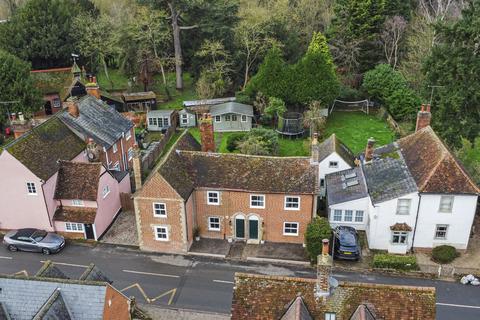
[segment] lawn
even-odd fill
[[[390,143],[395,140],[395,135],[394,133],[383,120],[371,115],[367,115],[361,112],[335,112],[328,117],[325,137],[329,137],[334,132],[338,138],[350,148],[355,155],[363,151],[364,151],[368,138],[373,137],[376,141],[376,145],[379,146]]]
[[[172,100],[167,101],[167,95],[163,83],[161,74],[158,74],[153,77],[154,81],[149,89],[153,91],[157,94],[158,106],[159,109],[182,109],[182,102],[185,100],[195,100],[197,97],[193,80],[189,73],[183,73],[184,86],[184,90],[180,91],[176,90],[176,82],[175,73],[168,73],[166,76],[168,89]],[[128,90],[128,77],[119,70],[117,69],[109,69],[110,82],[106,77],[104,72],[99,72],[97,78],[100,87],[109,91],[123,91]],[[135,84],[132,88],[133,91],[143,91],[143,84]]]

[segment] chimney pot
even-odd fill
[[[426,109],[424,104],[422,104],[421,109],[417,114],[416,128],[416,132],[430,125],[431,121],[431,114],[430,110],[431,108],[430,104],[427,104]]]
[[[322,242],[322,254],[323,256],[328,255],[329,255],[329,240],[327,239],[323,239]]]
[[[366,148],[365,153],[365,161],[370,161],[373,159],[374,149],[375,142],[376,142],[374,138],[372,137],[368,139]]]
[[[68,101],[67,104],[68,112],[72,117],[77,118],[79,115],[79,111],[78,104],[74,101]]]

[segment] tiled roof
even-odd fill
[[[243,104],[235,102],[227,102],[220,104],[214,105],[210,107],[210,112],[212,116],[213,117],[217,115],[220,115],[228,113],[232,113],[241,114],[249,116],[253,116],[253,107],[250,105]]]
[[[298,296],[297,298],[293,300],[285,313],[280,319],[281,320],[313,320],[301,296]]]
[[[244,191],[301,194],[313,194],[318,191],[317,180],[318,168],[310,163],[310,158],[300,157],[271,157],[234,154],[227,154],[209,153],[189,150],[198,150],[199,146],[193,137],[187,132],[172,149],[166,160],[160,167],[160,172],[167,182],[186,200],[194,188],[198,187]]]
[[[360,199],[368,196],[367,188],[365,182],[362,169],[358,166],[353,168],[329,174],[325,178],[326,183],[328,204],[331,205]]]
[[[350,319],[360,305],[365,304],[374,306],[376,315],[381,319],[388,320],[407,320],[414,319],[431,320],[435,319],[435,288],[344,282],[339,282],[339,286],[333,290],[331,296],[324,299],[316,299],[315,295],[316,285],[316,279],[293,278],[273,276],[251,275],[237,273],[235,277],[235,284],[231,312],[233,320],[253,319],[272,320],[281,319],[292,301],[300,294],[313,319],[323,320],[326,312],[335,312],[337,319]]]
[[[60,96],[64,96],[68,86],[70,85],[73,79],[73,75],[70,68],[57,68],[55,69],[37,70],[33,70],[31,74],[36,88],[38,88],[42,94],[49,94],[56,93],[60,95]]]
[[[94,223],[96,215],[96,208],[82,207],[76,207],[65,206],[57,208],[54,214],[53,220],[58,221],[70,222],[83,223],[89,224]]]
[[[387,158],[380,159],[374,158],[370,163],[363,164],[363,168],[368,190],[373,204],[380,203],[389,200],[394,199],[407,194],[412,193],[417,191],[415,181],[411,175],[404,160],[400,157],[396,159],[387,157]]]
[[[102,164],[100,163],[74,162],[68,161],[60,161],[54,198],[57,199],[74,199],[94,201],[97,200],[98,188]]]
[[[334,152],[335,152],[348,164],[353,167],[355,158],[353,154],[348,147],[344,144],[337,138],[335,134],[333,134],[325,140],[319,144],[319,155],[320,155],[319,159],[320,163],[322,161]]]
[[[0,276],[0,286],[2,289],[2,295],[1,299],[12,319],[19,320],[32,320],[44,306],[50,305],[46,312],[63,312],[57,319],[69,319],[64,317],[65,314],[62,305],[67,305],[73,319],[80,320],[102,319],[105,302],[106,285],[102,283],[83,282],[71,280],[63,280],[57,281],[53,279],[25,278],[17,278],[5,276]],[[61,298],[53,296],[56,292],[61,292]],[[42,318],[45,319],[54,319],[56,318]]]
[[[412,228],[406,223],[395,223],[394,225],[390,226],[390,230],[395,231],[408,231],[408,232],[412,231]]]
[[[359,305],[354,313],[350,318],[349,320],[382,320],[378,318],[377,318],[376,314],[375,314],[373,306],[364,304],[360,305]]]
[[[46,181],[58,170],[58,160],[72,160],[85,149],[85,143],[79,138],[55,116],[29,131],[5,147],[7,151],[16,158],[38,177]]]
[[[421,192],[436,193],[452,193],[475,194],[480,193],[480,189],[468,175],[460,163],[435,133],[429,126],[397,141],[407,165]]]
[[[60,289],[56,289],[45,303],[35,315],[33,320],[54,319],[70,320],[74,320],[69,309],[68,308],[64,300]]]
[[[83,139],[92,138],[98,144],[108,149],[122,137],[122,134],[129,130],[133,127],[133,123],[125,118],[112,107],[90,95],[86,95],[77,101],[79,109],[79,116],[75,118],[69,114],[67,110],[60,113],[59,118],[68,126],[78,133]]]

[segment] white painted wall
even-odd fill
[[[346,202],[329,206],[329,219],[330,225],[334,228],[338,226],[349,226],[353,227],[358,230],[365,230],[369,219],[369,212],[368,214],[370,199],[368,197],[363,198]],[[343,222],[333,221],[334,215],[334,210],[342,210],[343,218],[345,210],[353,210],[353,221],[349,222],[341,221]],[[355,222],[355,211],[362,210],[364,211],[364,218],[363,223]]]
[[[352,168],[348,163],[335,152],[332,152],[329,156],[319,163],[319,179],[325,179],[325,175],[332,173],[345,170]],[[329,163],[332,161],[336,161],[338,163],[338,167],[334,168],[333,167],[329,167]],[[320,196],[324,197],[326,189],[324,187],[320,189]]]
[[[387,250],[393,253],[406,253],[411,247],[412,243],[413,231],[409,233],[406,245],[395,245],[391,244],[392,232],[389,227],[397,223],[407,223],[413,230],[415,225],[419,197],[417,193],[411,193],[399,198],[402,199],[411,199],[410,211],[408,215],[400,215],[396,214],[397,208],[397,203],[398,199],[389,200],[375,205],[370,204],[369,212],[370,214],[369,221],[367,227],[367,234],[369,246],[372,249]]]
[[[450,245],[460,249],[466,249],[468,242],[477,204],[477,196],[473,195],[455,195],[454,198],[452,212],[448,213],[439,212],[439,207],[441,195],[435,194],[421,194],[420,208],[416,233],[414,243],[414,247],[427,248],[431,248],[440,245]],[[449,225],[447,233],[447,240],[442,240],[434,239],[436,226],[438,224],[444,224]]]

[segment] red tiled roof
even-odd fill
[[[300,295],[313,318],[323,320],[326,312],[332,312],[336,314],[337,319],[350,319],[360,305],[368,305],[375,308],[375,313],[380,319],[389,320],[409,320],[414,319],[431,320],[435,319],[435,288],[344,282],[340,282],[338,287],[334,289],[330,297],[317,299],[314,294],[316,289],[316,279],[311,279],[255,275],[237,273],[235,277],[235,286],[232,304],[232,320],[255,319],[270,320],[277,320],[283,316],[293,300]]]
[[[53,220],[58,221],[70,222],[83,223],[89,224],[94,223],[96,215],[96,208],[86,207],[76,207],[65,206],[57,208],[54,214]]]
[[[98,188],[102,164],[100,163],[86,163],[82,162],[60,161],[55,192],[55,199],[74,199],[94,201],[97,200]]]

